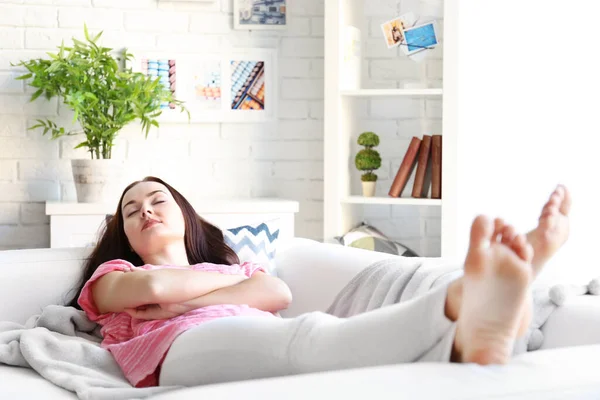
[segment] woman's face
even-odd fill
[[[158,182],[140,182],[124,194],[121,208],[124,224],[124,231],[133,250],[140,256],[157,252],[167,245],[177,241],[183,241],[185,232],[185,222],[180,208],[167,188]]]

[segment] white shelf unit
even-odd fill
[[[455,213],[457,200],[455,195],[457,182],[455,171],[457,152],[456,102],[458,82],[455,62],[457,49],[456,41],[458,29],[457,0],[443,0],[443,62],[443,87],[418,89],[352,87],[351,81],[360,82],[362,77],[350,75],[344,65],[344,38],[348,26],[369,30],[363,14],[365,0],[327,0],[325,4],[325,38],[324,165],[324,242],[331,242],[364,220],[360,207],[370,205],[401,207],[412,206],[439,207],[441,218],[441,246],[440,253],[442,257],[453,257],[456,253],[456,242],[454,238],[457,224]],[[356,189],[357,182],[352,179],[354,154],[351,149],[353,136],[357,134],[357,120],[362,100],[382,97],[401,98],[437,99],[442,102],[442,132],[430,132],[442,134],[442,199],[418,199],[409,197],[393,198],[388,196],[364,197]],[[411,187],[407,186],[401,196],[411,196]],[[365,54],[365,42],[361,40],[361,53]],[[362,74],[359,67],[355,75]],[[390,171],[392,178],[397,171]]]

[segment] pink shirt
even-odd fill
[[[136,387],[157,386],[159,367],[175,338],[188,329],[214,319],[233,316],[262,316],[274,318],[274,314],[244,305],[215,305],[196,309],[176,317],[165,320],[145,320],[134,318],[124,312],[100,314],[95,305],[90,287],[97,279],[110,272],[128,270],[132,264],[127,261],[118,259],[102,263],[85,285],[77,301],[90,320],[94,321],[102,326],[101,331],[103,338],[101,346],[109,350],[131,384]],[[207,263],[196,264],[190,267],[196,271],[219,272],[223,274],[242,274],[248,277],[257,271],[267,272],[257,264],[246,262],[239,265],[223,265]],[[188,267],[156,266],[147,264],[141,267],[147,270],[167,268],[178,268],[183,269]]]

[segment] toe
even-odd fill
[[[511,225],[506,225],[503,229],[501,234],[502,238],[501,242],[509,247],[515,237],[516,233],[516,232],[515,228]]]
[[[527,241],[525,235],[519,234],[514,237],[510,247],[524,262],[530,263],[533,257],[533,249],[531,245]]]
[[[571,200],[571,195],[569,191],[566,186],[562,185],[559,185],[559,189],[562,189],[563,195],[562,201],[559,206],[559,210],[562,214],[567,215],[569,214],[571,206],[572,198]]]
[[[470,246],[473,249],[478,249],[487,248],[490,244],[491,239],[494,232],[494,226],[490,220],[486,216],[481,215],[476,217],[471,227]]]
[[[500,241],[503,229],[504,229],[505,225],[503,219],[499,218],[495,218],[494,221],[494,230],[492,236],[492,241]]]

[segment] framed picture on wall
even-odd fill
[[[234,29],[257,30],[270,30],[285,29],[287,26],[287,0],[233,0],[234,10],[233,9],[234,25]]]
[[[233,49],[217,55],[161,53],[157,52],[137,52],[130,50],[134,57],[130,62],[131,70],[160,79],[160,83],[173,93],[175,98],[184,102],[184,106],[189,110],[191,122],[258,122],[276,119],[277,70],[276,61],[276,51],[272,49]],[[171,104],[161,104],[162,111],[159,122],[188,122],[187,113],[182,113]]]

